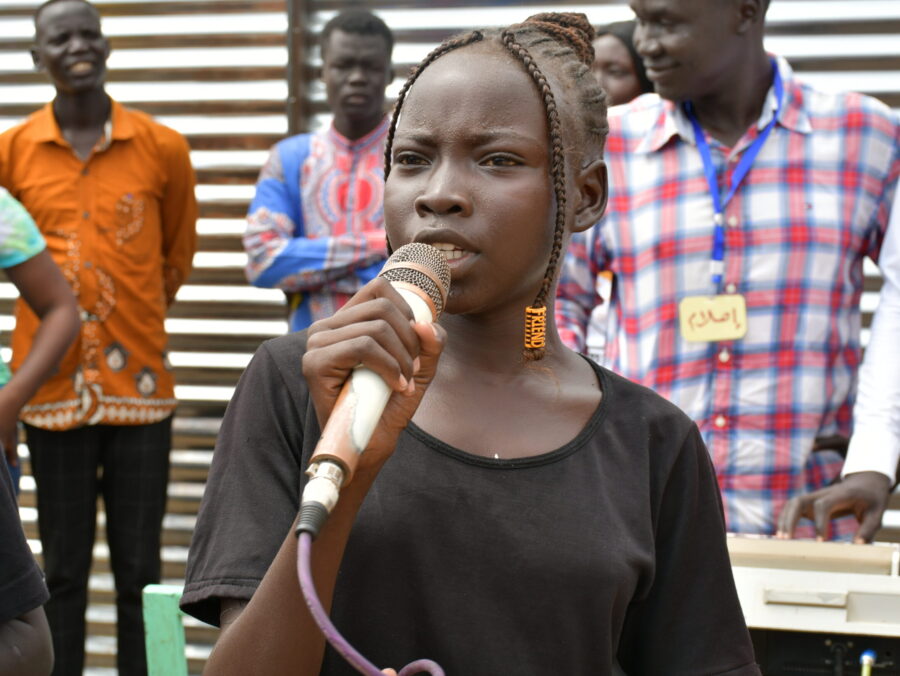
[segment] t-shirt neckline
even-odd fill
[[[486,468],[507,470],[512,469],[522,469],[538,467],[560,461],[582,448],[595,435],[595,431],[602,422],[610,405],[609,401],[613,396],[611,380],[605,370],[587,357],[580,355],[587,361],[594,371],[601,389],[601,399],[591,416],[576,436],[560,447],[537,455],[521,458],[492,458],[473,454],[455,447],[435,437],[411,421],[405,431],[430,449],[464,463]]]

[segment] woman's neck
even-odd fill
[[[523,357],[525,316],[523,307],[520,312],[501,316],[486,316],[446,315],[440,322],[449,334],[442,358],[450,365],[454,365],[477,372],[496,375],[521,373],[525,362]],[[557,333],[551,305],[548,309],[545,358],[541,363],[545,367],[552,367],[555,361],[555,355],[566,349]]]

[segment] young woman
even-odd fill
[[[601,151],[606,130],[604,95],[590,72],[592,30],[584,15],[546,14],[504,31],[478,32],[448,41],[424,60],[402,91],[388,138],[385,201],[386,230],[391,247],[422,241],[444,251],[452,273],[450,297],[438,324],[413,323],[410,310],[388,283],[376,278],[330,319],[263,345],[243,377],[224,422],[193,541],[183,602],[187,612],[225,627],[206,669],[209,674],[353,674],[353,670],[330,649],[309,617],[298,587],[293,523],[310,455],[349,371],[360,363],[380,374],[394,391],[376,433],[313,548],[313,576],[336,625],[360,652],[375,663],[396,666],[424,657],[440,662],[448,675],[647,674],[758,674],[731,577],[718,494],[709,459],[694,425],[672,405],[562,347],[551,320],[557,264],[570,234],[595,224],[606,206],[606,177]],[[546,307],[546,334],[522,326]]]
[[[641,94],[654,92],[654,86],[647,77],[642,60],[634,45],[633,38],[636,22],[631,20],[612,23],[598,29],[593,44],[595,55],[592,68],[607,95],[609,105],[618,105],[627,103]]]

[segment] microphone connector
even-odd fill
[[[303,491],[296,533],[298,537],[303,532],[308,532],[315,539],[338,500],[340,489],[343,484],[345,476],[345,470],[343,466],[330,460],[324,459],[311,464],[306,473],[310,477]]]

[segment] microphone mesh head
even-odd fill
[[[436,248],[423,243],[411,243],[398,248],[386,262],[385,269],[378,275],[390,281],[398,281],[410,284],[424,291],[432,301],[438,316],[443,311],[446,298],[449,292],[451,275],[449,267],[443,254]],[[414,266],[426,269],[431,273],[427,274]]]

